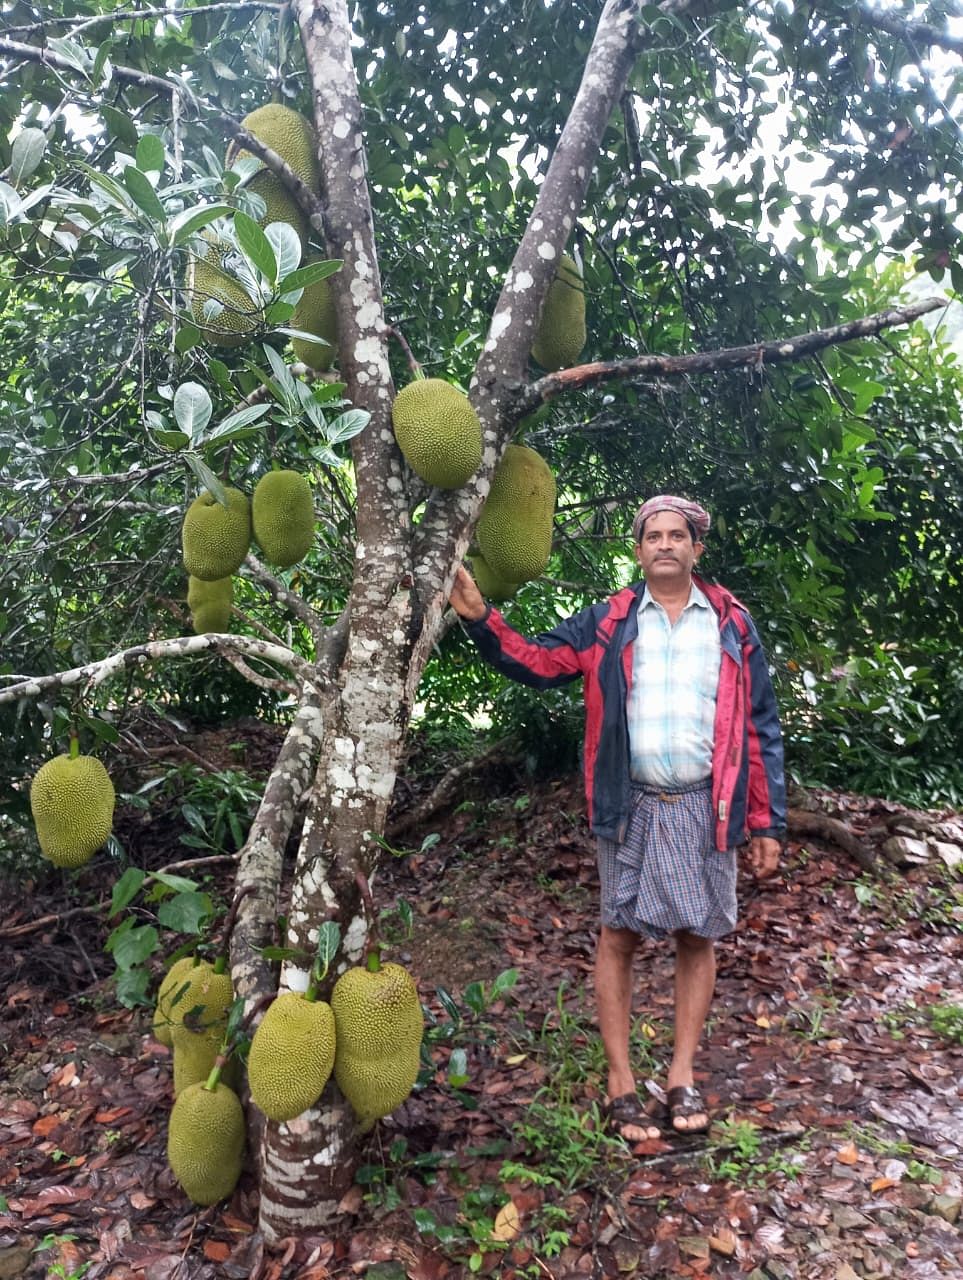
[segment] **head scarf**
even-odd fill
[[[677,496],[664,494],[651,497],[643,503],[636,513],[632,526],[633,538],[637,544],[640,540],[645,521],[651,516],[666,511],[671,511],[680,514],[694,528],[700,539],[710,528],[710,515],[696,502]]]

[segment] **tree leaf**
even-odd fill
[[[310,263],[281,277],[278,288],[281,293],[286,293],[295,289],[304,288],[336,273],[343,266],[343,260],[332,259]]]
[[[257,434],[246,429],[269,411],[269,405],[255,405],[236,411],[208,433],[208,441],[223,440],[234,438],[239,438],[243,435]]]
[[[209,894],[200,892],[182,892],[164,902],[159,908],[157,914],[159,922],[165,927],[176,931],[195,934],[200,932],[205,922],[213,913],[213,906]]]
[[[370,421],[371,414],[367,410],[353,409],[342,414],[327,426],[326,435],[330,444],[340,443],[354,437],[364,430]]]
[[[178,892],[191,892],[198,888],[197,882],[191,879],[168,872],[151,872],[150,878],[169,889]]]
[[[276,283],[279,278],[289,275],[297,269],[302,256],[301,240],[294,228],[285,222],[271,222],[264,230],[265,237],[271,246],[275,261],[274,273],[271,277],[272,283]]]
[[[175,392],[173,404],[174,414],[179,427],[195,442],[199,439],[211,418],[213,408],[210,396],[205,388],[198,383],[188,382],[180,385]]]
[[[190,452],[184,455],[186,461],[203,488],[210,492],[213,497],[223,506],[227,507],[227,496],[224,486],[218,478],[196,453]]]
[[[253,267],[262,274],[273,287],[277,278],[278,266],[273,246],[259,225],[246,214],[239,210],[234,215],[234,228],[238,245],[244,256]]]
[[[13,183],[18,184],[35,171],[42,161],[47,143],[46,135],[42,129],[30,127],[22,129],[17,135],[12,144],[9,171]]]
[[[129,867],[115,883],[112,891],[110,915],[116,915],[130,903],[139,891],[146,877],[147,873],[139,868]]]
[[[130,969],[142,964],[158,949],[159,937],[157,929],[151,925],[131,928],[115,937],[117,931],[110,937],[115,940],[111,947],[111,939],[108,939],[107,949],[111,951],[119,969]]]
[[[124,183],[127,190],[138,207],[154,221],[160,224],[164,223],[166,219],[165,210],[147,176],[138,168],[134,166],[127,166],[124,171]]]
[[[155,134],[146,133],[140,138],[137,145],[135,157],[137,168],[144,172],[162,172],[165,165],[166,156],[163,141]]]
[[[171,241],[174,246],[185,244],[193,235],[212,222],[233,212],[232,207],[224,204],[217,204],[198,209],[186,209],[175,215],[170,221]]]

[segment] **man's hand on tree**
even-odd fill
[[[458,566],[449,599],[451,606],[460,617],[468,621],[476,621],[484,618],[487,608],[485,602],[471,575],[463,565]]]
[[[751,870],[756,879],[765,879],[771,877],[777,871],[781,850],[781,842],[775,838],[762,836],[755,836],[750,839],[748,857]]]

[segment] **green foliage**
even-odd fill
[[[711,1130],[704,1159],[706,1167],[711,1177],[726,1180],[741,1186],[761,1186],[774,1177],[793,1180],[799,1176],[801,1155],[788,1155],[780,1152],[766,1153],[766,1140],[757,1126],[750,1121],[741,1119],[718,1121]],[[799,1139],[795,1145],[797,1153],[804,1153],[808,1147],[807,1139]]]
[[[934,1031],[942,1038],[958,1044],[963,1044],[963,1005],[944,1002],[930,1006],[928,1011],[930,1023]]]

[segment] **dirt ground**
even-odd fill
[[[781,876],[760,886],[742,879],[740,925],[719,949],[719,984],[699,1073],[714,1120],[709,1139],[659,1139],[629,1150],[600,1136],[601,1057],[592,1024],[596,875],[577,778],[534,784],[502,770],[466,785],[463,802],[404,836],[405,856],[387,856],[374,888],[391,954],[414,972],[428,1016],[431,1066],[407,1103],[377,1127],[336,1229],[266,1249],[257,1231],[257,1187],[246,1172],[229,1202],[199,1212],[184,1197],[165,1164],[166,1123],[171,1103],[169,1051],[150,1036],[150,1011],[117,1005],[105,943],[109,894],[119,868],[103,853],[73,879],[50,875],[4,887],[0,921],[7,982],[0,1013],[0,1278],[48,1276],[94,1280],[241,1277],[313,1280],[354,1275],[417,1280],[485,1274],[507,1277],[748,1276],[753,1280],[963,1277],[960,1217],[963,1158],[963,887],[928,864],[886,881],[873,879],[832,846],[791,841]],[[637,961],[634,1045],[642,1077],[662,1080],[671,1045],[672,959],[667,946],[646,942]],[[175,796],[144,813],[121,811],[117,828],[132,863],[154,869],[198,854],[179,842],[185,830]],[[190,750],[217,767],[264,769],[277,733],[246,730],[191,741]],[[877,810],[872,801],[839,798],[853,830],[872,831]],[[211,890],[230,898],[230,863],[207,867]],[[492,999],[491,984],[505,970],[515,970],[515,984]]]

